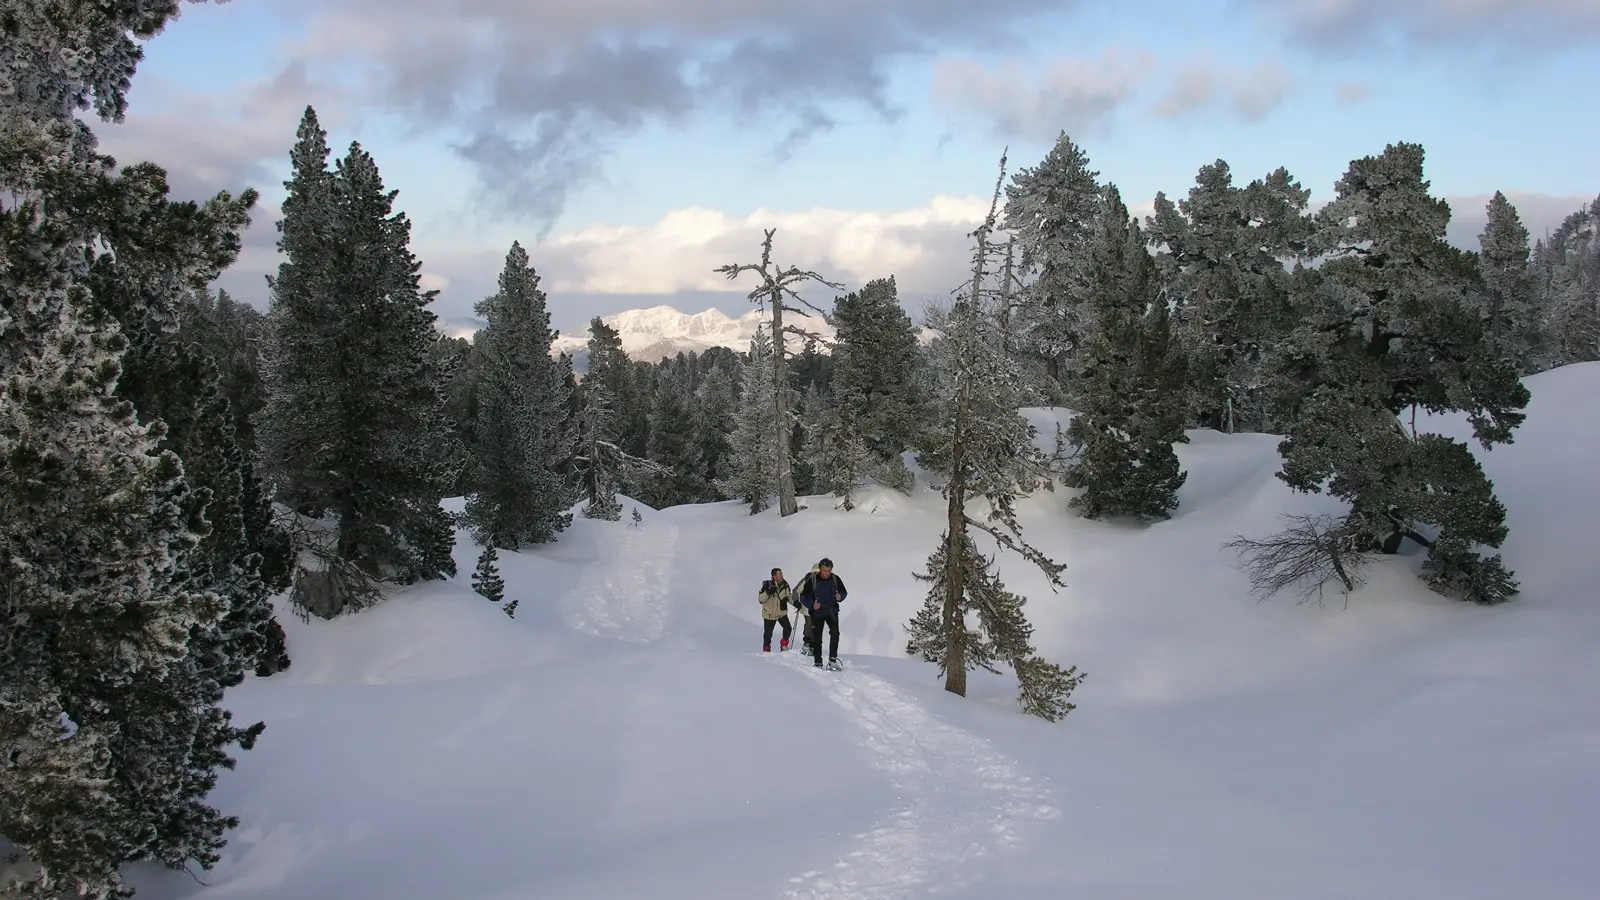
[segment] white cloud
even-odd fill
[[[1039,71],[1011,59],[992,70],[973,60],[962,58],[943,58],[935,65],[932,89],[934,99],[949,108],[985,119],[996,133],[1050,141],[1062,130],[1077,136],[1103,129],[1111,115],[1131,100],[1148,78],[1154,62],[1147,53],[1127,53],[1109,46],[1099,59],[1061,58]]]
[[[1198,56],[1189,60],[1174,73],[1171,85],[1166,94],[1149,111],[1158,117],[1172,119],[1222,104],[1228,105],[1241,120],[1259,122],[1282,104],[1294,86],[1293,78],[1283,62],[1275,58],[1263,59],[1248,69],[1234,69],[1219,64],[1207,56]]]
[[[529,249],[540,271],[546,273],[548,290],[587,293],[662,294],[696,291],[748,290],[755,285],[749,274],[731,283],[714,269],[724,264],[757,262],[765,228],[775,228],[774,261],[782,267],[795,265],[852,287],[874,278],[895,275],[902,291],[945,291],[960,281],[966,264],[967,237],[987,213],[989,198],[938,196],[918,207],[896,211],[860,211],[817,208],[787,212],[759,209],[742,218],[698,206],[673,211],[648,226],[595,226],[560,235]]]
[[[1355,106],[1370,98],[1373,92],[1371,86],[1363,82],[1342,82],[1335,86],[1335,94],[1339,103],[1344,106]]]

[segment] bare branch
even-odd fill
[[[1299,585],[1300,603],[1314,602],[1321,607],[1326,584],[1337,579],[1346,598],[1365,581],[1362,571],[1369,560],[1368,556],[1356,550],[1358,535],[1350,523],[1327,516],[1290,515],[1282,517],[1289,523],[1285,530],[1259,541],[1240,536],[1223,546],[1235,551],[1240,560],[1238,566],[1247,573],[1258,601],[1263,601],[1292,586]]]

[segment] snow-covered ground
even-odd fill
[[[242,721],[267,721],[260,744],[223,778],[212,800],[243,819],[219,867],[198,877],[141,867],[134,876],[141,898],[496,900],[587,898],[1049,898],[1591,900],[1600,890],[1600,563],[1593,524],[1600,511],[1600,363],[1529,378],[1534,400],[1515,444],[1481,455],[1511,516],[1505,557],[1525,588],[1516,604],[1484,609],[1433,596],[1413,577],[1417,556],[1382,559],[1348,606],[1334,593],[1325,607],[1253,600],[1223,541],[1275,531],[1279,513],[1327,507],[1276,482],[1275,438],[1195,432],[1180,452],[1190,475],[1176,518],[1150,528],[1085,522],[1066,510],[1067,492],[1044,493],[1023,504],[1028,538],[1071,567],[1058,595],[1025,562],[1003,556],[1003,578],[1026,595],[1042,652],[1088,671],[1076,711],[1056,725],[1018,715],[1006,678],[975,677],[969,699],[943,694],[934,666],[905,658],[903,624],[923,598],[919,571],[941,527],[936,493],[875,494],[849,514],[816,497],[797,517],[747,516],[734,503],[644,512],[641,525],[581,520],[556,544],[501,557],[508,597],[521,600],[515,621],[468,589],[477,549],[463,534],[456,582],[419,586],[353,618],[304,624],[286,615],[293,669],[234,689],[228,703]],[[793,653],[761,655],[756,586],[774,564],[793,579],[826,554],[852,590],[843,612],[844,673],[815,672]]]

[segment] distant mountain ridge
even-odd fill
[[[685,313],[667,304],[653,307],[629,310],[601,317],[606,324],[618,331],[624,353],[636,361],[656,362],[673,357],[680,353],[701,353],[713,347],[725,347],[741,353],[747,351],[758,327],[770,323],[770,312],[753,308],[737,318],[712,307],[697,313]],[[586,371],[589,330],[587,326],[571,334],[563,333],[553,342],[552,352],[572,355],[577,371]],[[819,316],[786,312],[785,324],[797,327],[830,341],[836,337],[836,330]],[[473,333],[486,324],[476,319],[460,318],[440,322],[440,330],[451,336],[470,339]],[[798,349],[799,338],[790,333],[790,348]],[[934,334],[924,328],[920,336],[925,343]],[[818,348],[827,353],[828,347],[824,345]]]
[[[653,307],[625,311],[600,318],[609,326],[617,330],[624,352],[633,360],[654,362],[673,357],[680,353],[703,352],[713,347],[724,347],[740,352],[746,352],[758,326],[770,322],[770,313],[753,308],[742,316],[734,317],[714,308],[690,315],[666,304]],[[835,337],[836,331],[819,317],[787,313],[784,321],[830,340]],[[575,356],[586,349],[590,329],[584,327],[580,332],[558,337],[551,348],[556,352],[566,352]]]

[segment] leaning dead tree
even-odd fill
[[[1284,517],[1288,525],[1283,531],[1261,540],[1239,537],[1223,546],[1236,552],[1240,567],[1249,577],[1253,592],[1259,601],[1264,601],[1286,589],[1299,586],[1300,603],[1313,602],[1321,606],[1326,585],[1336,580],[1346,597],[1364,582],[1364,569],[1370,557],[1360,551],[1358,531],[1344,521],[1325,515],[1289,515]]]
[[[807,281],[812,281],[837,290],[842,289],[842,284],[831,282],[814,272],[801,270],[793,266],[786,269],[776,269],[771,261],[773,237],[777,229],[766,229],[760,264],[732,264],[719,267],[716,272],[725,274],[731,282],[746,272],[754,272],[762,282],[746,296],[762,309],[770,305],[772,318],[773,352],[772,372],[776,410],[776,426],[779,430],[775,443],[780,517],[786,517],[798,511],[791,461],[789,437],[793,419],[790,409],[790,392],[787,373],[785,334],[807,334],[799,329],[784,327],[783,316],[785,310],[802,316],[809,310],[826,321],[828,313],[800,297],[794,286]],[[801,306],[789,305],[790,299]]]
[[[1010,285],[993,286],[992,258],[1000,252],[991,242],[1005,169],[1004,156],[993,202],[985,222],[974,232],[973,277],[941,323],[946,328],[938,396],[944,399],[931,426],[931,442],[918,462],[945,478],[946,528],[923,573],[913,575],[931,586],[921,609],[906,626],[917,655],[940,666],[947,692],[966,695],[968,671],[978,667],[997,674],[999,663],[1011,665],[1018,679],[1020,709],[1053,722],[1076,707],[1068,700],[1085,675],[1040,658],[1031,642],[1033,627],[1022,610],[1027,600],[1006,588],[995,569],[996,558],[979,551],[972,532],[982,532],[1043,571],[1053,590],[1063,586],[1060,574],[1066,568],[1023,540],[1014,503],[1048,479],[1047,460],[1034,444],[1035,431],[1018,412],[1027,394],[1016,361],[1002,349],[1003,335],[996,300],[1006,296]],[[989,510],[982,518],[967,509],[971,500],[982,500]]]

